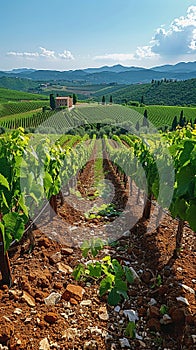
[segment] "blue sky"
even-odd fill
[[[8,0],[1,3],[0,18],[1,43],[0,48],[0,70],[8,70],[14,68],[24,67],[40,69],[54,69],[61,70],[76,69],[88,67],[98,67],[104,65],[122,64],[128,66],[133,65],[147,67],[169,63],[176,63],[180,61],[196,61],[196,5],[193,0],[86,0],[77,0],[73,1],[63,0],[35,0],[31,1],[23,0]]]

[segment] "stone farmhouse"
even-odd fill
[[[73,106],[73,98],[68,96],[69,97],[56,97],[56,108],[60,107],[64,107],[67,106],[69,108]]]

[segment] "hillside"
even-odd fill
[[[23,100],[28,100],[26,101],[33,100],[48,100],[48,97],[44,95],[39,94],[35,94],[19,91],[3,88],[0,87],[0,103],[4,102],[15,101],[15,102]]]
[[[153,105],[157,104],[164,105],[196,105],[196,93],[195,95],[196,87],[196,79],[185,80],[187,81],[173,82],[167,82],[149,84],[136,84],[120,89],[112,94],[114,103],[122,103],[126,101],[137,101],[141,102],[143,96],[144,103],[148,105]],[[106,94],[106,99],[110,100],[109,99],[109,94]],[[101,97],[97,99],[101,101]]]
[[[107,66],[98,68],[92,68],[72,70],[65,71],[49,70],[29,70],[22,69],[22,71],[14,70],[10,72],[0,72],[0,77],[9,77],[26,78],[32,81],[58,81],[63,80],[97,84],[108,83],[128,84],[141,83],[148,83],[153,79],[160,80],[164,78],[169,79],[185,80],[189,79],[196,78],[196,62],[181,62],[176,65],[167,65],[159,67],[148,68],[138,67],[126,67],[119,65],[114,66],[110,67]]]

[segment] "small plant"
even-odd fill
[[[160,274],[158,274],[156,278],[155,282],[152,286],[151,288],[160,287],[162,284],[162,278]]]
[[[125,336],[130,337],[132,339],[134,339],[136,335],[136,327],[135,322],[131,321],[132,322],[129,322],[125,330]]]
[[[112,259],[109,255],[100,260],[94,261],[91,260],[85,264],[86,263],[81,263],[74,269],[73,274],[74,277],[77,281],[81,279],[85,281],[90,279],[96,281],[100,282],[99,290],[99,294],[101,298],[108,293],[108,301],[109,305],[115,306],[123,299],[127,299],[128,297],[127,293],[128,287],[128,283],[132,284],[134,279],[131,270],[126,266],[121,266],[117,259]],[[101,240],[98,239],[93,241],[88,242],[84,242],[81,248],[83,256],[86,257],[92,255],[94,258],[104,245]]]
[[[119,216],[121,213],[121,212],[116,210],[116,208],[114,204],[110,203],[111,204],[103,204],[99,207],[95,207],[94,205],[93,209],[92,209],[85,214],[86,218],[91,219],[104,217],[106,218]]]
[[[81,246],[82,254],[86,259],[89,254],[95,257],[102,248],[103,250],[103,248],[106,243],[104,243],[104,241],[99,238],[94,239],[94,238],[89,241],[84,241]]]
[[[168,307],[165,305],[161,305],[160,310],[161,315],[167,314],[168,312]]]

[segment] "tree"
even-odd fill
[[[74,92],[73,94],[73,105],[76,105],[77,101],[77,96]]]
[[[110,99],[110,104],[114,103],[113,102],[113,99],[111,94]]]
[[[50,106],[52,110],[55,110],[56,106],[56,104],[55,99],[53,94],[50,94]]]
[[[144,96],[142,94],[141,100],[141,104],[144,104]]]
[[[139,130],[139,121],[137,121],[135,128],[138,132]]]
[[[148,117],[147,112],[147,111],[145,108],[144,114],[143,123],[143,127],[146,127],[144,126],[149,127]]]
[[[182,128],[184,125],[184,119],[183,110],[181,110],[180,115],[180,119],[179,124]]]
[[[178,124],[177,117],[176,115],[173,120],[171,130],[174,131],[175,131]]]
[[[105,96],[103,96],[102,99],[102,104],[105,104]]]

